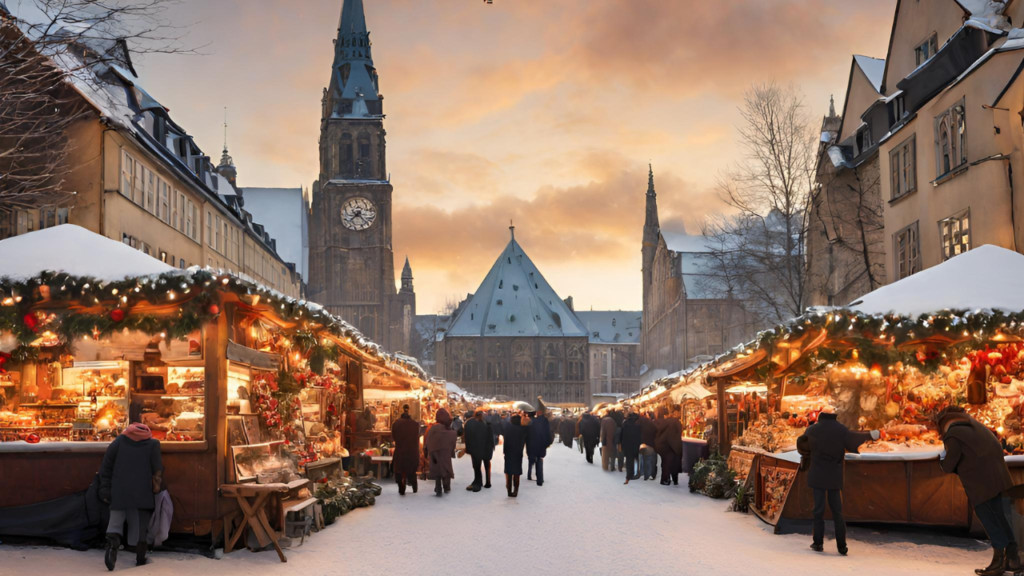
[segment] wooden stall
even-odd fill
[[[292,299],[236,275],[200,269],[176,270],[106,238],[90,235],[80,241],[94,243],[102,274],[79,275],[44,271],[88,267],[88,263],[41,260],[18,272],[0,266],[0,508],[29,505],[87,490],[110,441],[132,421],[147,424],[161,442],[165,485],[175,502],[172,532],[218,537],[225,533],[224,518],[237,515],[239,485],[289,484],[314,473],[319,478],[338,470],[346,453],[352,424],[347,417],[352,406],[362,402],[363,374],[380,370],[419,388],[432,388],[417,367],[387,354],[352,328],[317,306]],[[309,501],[310,491],[292,495]]]

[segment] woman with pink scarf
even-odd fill
[[[100,479],[100,498],[110,505],[110,520],[106,533],[107,543],[105,563],[109,571],[114,569],[126,522],[128,527],[126,543],[136,547],[136,565],[146,564],[147,540],[147,529],[155,504],[154,494],[159,491],[163,471],[160,449],[160,442],[152,438],[152,433],[148,427],[140,423],[134,423],[129,426],[111,443],[104,456],[99,473]]]

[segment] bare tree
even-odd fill
[[[6,11],[0,3],[0,211],[61,206],[73,203],[73,191],[66,186],[66,179],[73,167],[66,162],[72,145],[67,131],[78,122],[91,116],[91,109],[71,84],[87,85],[104,81],[98,73],[114,64],[132,68],[128,53],[177,53],[192,52],[181,46],[182,29],[164,20],[167,9],[178,0],[27,0],[18,6],[18,13]]]
[[[818,180],[821,184],[812,201],[811,234],[820,234],[824,241],[810,257],[825,260],[825,274],[821,281],[821,289],[830,304],[844,304],[885,284],[885,269],[884,220],[880,186],[881,177],[877,158],[855,165],[840,158],[834,149],[831,156],[826,148],[819,159]],[[838,165],[832,160],[833,155],[837,157]]]
[[[795,87],[772,84],[754,85],[745,95],[741,113],[743,123],[739,127],[741,160],[719,179],[720,197],[735,213],[707,220],[703,228],[710,252],[706,256],[710,290],[718,292],[720,297],[739,299],[758,322],[776,323],[801,314],[806,306],[812,279],[807,267],[806,248],[811,195],[815,184],[816,141],[801,94]]]

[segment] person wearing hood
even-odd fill
[[[146,565],[147,541],[147,531],[152,513],[156,506],[155,495],[160,489],[163,471],[160,441],[153,439],[151,430],[140,422],[129,425],[110,445],[105,452],[99,471],[99,495],[101,500],[110,505],[110,518],[106,533],[105,565],[110,571],[114,569],[124,533],[124,524],[128,525],[126,544],[135,546],[137,566]]]
[[[642,442],[642,430],[639,423],[639,415],[635,412],[631,412],[625,419],[622,429],[622,436],[621,447],[626,460],[626,477],[625,484],[628,484],[630,480],[637,479],[637,461],[640,455],[640,449]]]
[[[998,576],[1008,571],[1018,576],[1024,573],[1017,544],[1007,512],[1004,495],[1013,485],[1004,457],[1002,445],[991,431],[958,407],[951,407],[938,414],[937,421],[944,445],[939,464],[944,472],[957,474],[966,493],[968,500],[989,537],[993,552],[993,559],[988,567],[974,571],[981,576]]]
[[[681,420],[677,417],[670,417],[667,408],[663,407],[658,410],[659,416],[655,423],[657,434],[655,441],[655,450],[660,457],[662,462],[661,484],[666,486],[673,484],[678,485],[678,476],[682,469],[682,427]]]
[[[818,417],[817,422],[809,427],[797,440],[797,449],[801,456],[801,469],[808,469],[807,483],[813,492],[813,532],[812,551],[823,552],[825,503],[831,511],[835,527],[835,535],[838,552],[844,556],[848,553],[845,522],[842,512],[842,496],[845,456],[847,452],[856,452],[863,443],[880,437],[879,431],[862,432],[850,431],[846,426],[839,422],[835,413],[821,412]]]
[[[573,446],[573,439],[575,438],[577,425],[575,419],[570,416],[565,416],[560,420],[558,431],[560,440],[562,444],[571,449]]]
[[[464,437],[466,449],[466,453],[470,455],[474,472],[474,480],[466,489],[475,492],[479,492],[481,487],[490,488],[490,463],[495,445],[493,440],[494,436],[489,425],[484,419],[483,411],[477,411],[474,416],[467,421],[464,428]],[[482,468],[486,462],[486,485],[483,481]]]
[[[454,476],[452,458],[456,447],[457,439],[456,432],[451,428],[452,422],[452,417],[446,409],[442,408],[437,411],[435,418],[436,422],[428,431],[425,438],[424,449],[429,465],[429,473],[428,478],[435,480],[435,493],[438,497],[442,497],[442,491],[447,494],[451,489],[451,480]]]
[[[587,463],[594,464],[594,451],[600,439],[602,426],[600,421],[591,412],[587,412],[580,418],[579,425],[579,432],[582,439],[582,445],[585,451]]]
[[[617,445],[618,427],[612,413],[608,412],[600,422],[600,432],[602,469],[606,471],[615,471],[615,460],[617,452]]]
[[[528,480],[530,480],[535,466],[537,486],[543,486],[544,481],[543,466],[543,460],[546,456],[547,448],[554,442],[549,421],[543,413],[531,414],[531,420],[527,430],[526,448],[528,459]]]
[[[655,423],[647,414],[643,414],[638,419],[637,423],[641,432],[641,465],[644,481],[656,479],[657,475],[657,453],[655,449],[657,434],[657,427]]]
[[[504,437],[503,450],[505,463],[504,470],[506,477],[506,487],[509,497],[517,498],[522,472],[522,462],[525,444],[526,444],[528,419],[524,422],[524,416],[518,413],[511,416],[507,423],[503,425],[502,436]]]
[[[393,424],[391,430],[395,448],[393,454],[393,469],[398,486],[400,495],[405,495],[407,486],[411,486],[413,493],[418,492],[418,483],[417,474],[420,462],[419,451],[420,425],[410,417],[410,406],[406,404],[402,406],[403,413]]]

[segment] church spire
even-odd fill
[[[645,299],[652,279],[654,259],[660,235],[660,227],[657,204],[657,197],[654,185],[653,167],[649,165],[648,188],[646,195],[645,220],[642,241],[642,256],[643,292]]]
[[[413,292],[413,276],[408,256],[406,257],[405,262],[401,276],[401,292],[405,293],[408,292]]]
[[[366,106],[357,111],[360,117],[364,117],[363,108],[366,108],[369,115],[382,115],[377,72],[373,65],[370,36],[366,22],[362,0],[344,0],[338,28],[338,35],[335,41],[335,55],[332,67],[332,78],[328,96],[331,105],[324,111],[332,116],[350,116],[354,114],[353,105],[358,100],[366,101]]]
[[[652,165],[649,162],[649,176],[647,196],[656,196],[654,184],[654,178]]]

